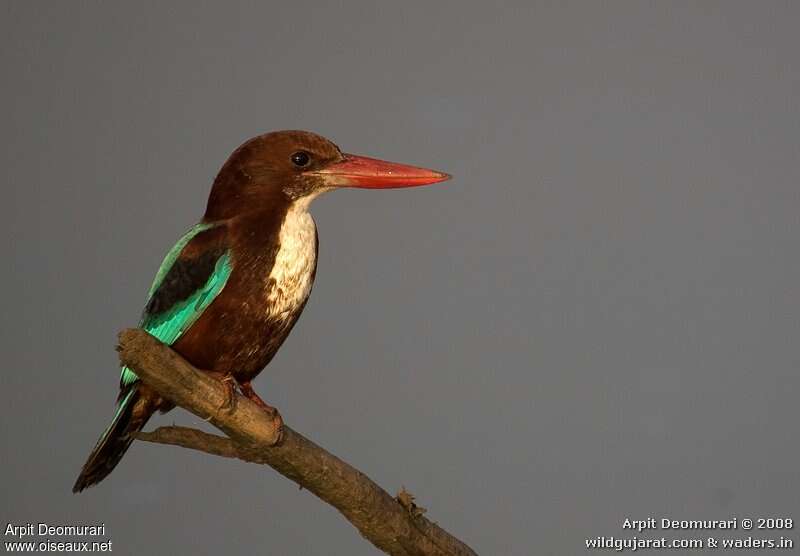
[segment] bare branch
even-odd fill
[[[226,457],[234,457],[247,461],[266,464],[333,506],[345,516],[367,540],[388,554],[399,556],[478,556],[471,548],[414,510],[415,506],[404,506],[365,475],[287,426],[282,427],[254,403],[238,395],[232,409],[225,408],[228,392],[220,382],[193,367],[175,352],[142,330],[129,328],[119,334],[119,350],[122,363],[133,368],[142,380],[172,402],[205,419],[226,434],[226,438],[183,427],[163,427],[149,433],[138,433],[137,438],[153,442],[176,445]]]
[[[264,463],[262,459],[255,457],[246,451],[242,450],[229,438],[207,433],[193,428],[176,426],[166,426],[157,428],[153,431],[133,433],[136,439],[161,444],[178,446],[196,450],[223,457],[236,458],[255,463]]]

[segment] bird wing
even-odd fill
[[[223,289],[232,271],[230,249],[226,242],[225,227],[201,223],[189,230],[166,255],[149,290],[148,299],[139,326],[166,344],[171,345],[180,338],[182,334],[192,326]],[[131,387],[139,377],[128,367],[123,367],[120,378],[121,398]]]

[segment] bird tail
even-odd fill
[[[120,397],[116,412],[111,423],[101,436],[96,445],[88,457],[72,489],[73,493],[77,493],[100,482],[111,473],[120,461],[134,439],[132,434],[141,430],[153,412],[148,399],[140,390],[140,383],[136,382],[130,386],[127,392],[123,392]]]

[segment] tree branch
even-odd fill
[[[264,464],[263,458],[254,457],[254,454],[239,449],[237,445],[228,438],[204,432],[193,428],[176,426],[163,426],[151,431],[143,431],[135,433],[136,439],[154,443],[184,447],[223,457],[241,459],[248,462]]]
[[[408,494],[402,491],[398,500],[392,497],[364,474],[286,426],[282,427],[252,401],[238,395],[232,408],[226,407],[227,390],[219,381],[193,367],[175,352],[144,331],[137,329],[129,329],[120,333],[118,349],[122,363],[134,369],[143,381],[170,401],[207,420],[226,434],[227,438],[184,427],[162,427],[152,432],[138,433],[137,439],[185,447],[216,455],[240,459],[269,466],[333,506],[349,520],[367,540],[388,554],[399,556],[478,556],[471,548],[423,516]]]

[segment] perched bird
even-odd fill
[[[298,319],[308,299],[315,278],[318,242],[315,224],[308,210],[310,202],[323,192],[342,187],[382,189],[419,186],[448,180],[450,176],[440,172],[343,153],[334,143],[314,133],[299,131],[278,131],[250,139],[233,152],[219,172],[213,184],[203,219],[186,233],[167,254],[151,286],[139,326],[170,346],[197,368],[208,371],[231,387],[235,384],[243,395],[279,418],[276,410],[265,403],[254,391],[250,383],[270,361]],[[89,456],[72,489],[77,493],[103,480],[116,467],[138,432],[156,410],[168,411],[174,406],[141,381],[131,369],[123,366],[115,415]]]

